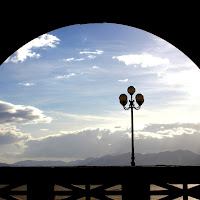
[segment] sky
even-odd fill
[[[0,67],[0,162],[11,163],[22,160],[59,160],[68,161],[93,157],[98,157],[109,154],[119,154],[131,152],[131,126],[130,111],[124,110],[119,101],[119,95],[123,93],[130,97],[126,90],[130,86],[134,86],[136,90],[135,95],[141,92],[144,96],[144,103],[139,110],[134,110],[134,121],[135,153],[152,153],[170,150],[186,149],[200,154],[200,121],[198,115],[200,107],[200,91],[198,87],[200,83],[200,72],[198,67],[181,51],[166,41],[150,33],[140,29],[118,24],[103,23],[99,24],[87,24],[67,26],[44,34],[25,44],[12,55],[10,55]]]

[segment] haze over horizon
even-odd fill
[[[9,57],[0,67],[0,162],[11,163],[26,159],[45,160],[61,160],[66,161],[82,159],[89,157],[98,157],[108,154],[118,154],[130,152],[131,148],[130,127],[130,111],[125,111],[119,103],[119,94],[126,93],[128,86],[133,85],[136,89],[136,93],[144,94],[144,103],[139,111],[134,111],[135,149],[136,153],[149,153],[178,150],[178,149],[189,150],[200,154],[200,123],[199,119],[200,97],[200,91],[198,87],[200,83],[200,70],[186,55],[172,45],[160,38],[148,32],[132,27],[116,24],[102,23],[104,24],[95,24],[75,25],[61,28],[42,35],[26,44]]]

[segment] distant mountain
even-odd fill
[[[109,155],[103,156],[99,158],[93,158],[91,157],[84,160],[78,160],[69,162],[57,161],[40,161],[28,160],[17,162],[11,165],[9,165],[5,163],[0,163],[0,167],[3,166],[26,166],[24,167],[31,166],[130,166],[131,160],[131,153],[124,153],[126,154],[116,155]],[[168,151],[157,153],[145,154],[135,153],[135,160],[136,166],[141,165],[199,165],[200,167],[200,155],[187,150],[179,150],[175,151]]]
[[[169,151],[157,153],[147,154],[137,154],[135,155],[136,159],[136,165],[200,165],[200,155],[187,150],[178,150],[176,151]]]
[[[129,153],[125,153],[127,154],[117,155],[106,155],[102,157],[98,158],[90,158],[85,160],[81,160],[76,163],[70,162],[69,161],[68,166],[100,166],[125,166],[130,165],[131,159],[131,154]]]
[[[11,165],[4,163],[0,163],[0,167],[7,167]]]
[[[135,160],[136,166],[139,165],[200,165],[200,155],[187,150],[179,150],[175,151],[170,151],[162,152],[158,153],[146,154],[135,153]],[[113,155],[108,155],[98,158],[89,159],[87,163],[86,160],[82,160],[76,163],[74,163],[76,167],[77,166],[85,165],[88,166],[130,166],[131,160],[131,153],[124,153],[126,154],[111,156]]]
[[[66,166],[67,164],[66,162],[60,161],[40,161],[30,160],[27,160],[18,162],[12,164],[12,166],[22,166],[26,167],[31,166]]]
[[[101,158],[96,158],[90,157],[84,160],[79,160],[68,162],[65,164],[68,166],[87,166],[88,164],[89,163],[93,161],[94,160],[99,159]]]

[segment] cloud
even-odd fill
[[[26,44],[16,51],[14,55],[9,57],[5,62],[9,62],[18,63],[19,61],[23,62],[28,58],[39,58],[41,55],[33,51],[35,49],[42,48],[44,49],[48,47],[55,48],[58,43],[59,45],[59,41],[60,41],[56,36],[48,34],[46,34],[39,36],[40,37],[34,39]]]
[[[139,130],[135,131],[135,146],[136,152],[145,153],[152,153],[164,151],[172,151],[181,149],[185,150],[189,150],[198,153],[200,153],[200,148],[199,144],[200,138],[200,123],[172,123],[170,124],[149,124],[145,126],[142,130]]]
[[[200,148],[199,144],[200,138],[200,123],[173,123],[171,124],[150,124],[145,127],[141,130],[136,132],[135,146],[136,152],[145,153],[152,153],[164,151],[173,151],[181,149],[184,150],[188,150],[192,151],[196,153],[200,153]]]
[[[116,126],[113,128],[121,128],[121,126]]]
[[[10,144],[19,142],[20,141],[25,141],[29,139],[31,139],[31,138],[30,134],[25,134],[21,132],[14,126],[4,125],[0,125],[0,145]]]
[[[85,158],[93,156],[93,157],[97,157],[116,152],[126,152],[130,149],[126,147],[130,145],[130,139],[127,134],[123,132],[117,131],[113,134],[108,130],[93,129],[95,130],[87,129],[89,130],[78,131],[75,133],[69,134],[62,134],[58,135],[50,136],[40,139],[33,139],[29,140],[25,143],[26,147],[23,153],[19,156],[24,157],[42,157],[51,158],[55,157],[60,158]]]
[[[25,83],[19,83],[19,85],[28,86],[26,87],[37,85],[33,83],[27,83],[29,82]]]
[[[168,130],[177,129],[181,127],[182,128],[194,129],[198,131],[200,131],[200,123],[173,123],[161,124],[157,123],[159,124],[149,124],[145,125],[143,129],[141,130],[144,131],[157,132],[161,130]]]
[[[162,65],[169,64],[169,59],[165,58],[162,58],[154,56],[150,54],[145,53],[140,55],[138,54],[131,54],[119,56],[114,56],[111,58],[116,59],[117,59],[122,62],[123,62],[127,65],[142,65],[140,66],[144,68],[146,67],[150,67]]]
[[[98,69],[100,67],[96,66],[92,66],[93,69]]]
[[[73,56],[72,58],[63,59],[63,61],[68,62],[70,62],[74,60]]]
[[[95,56],[94,54],[99,55],[103,53],[103,51],[102,50],[98,50],[92,51],[85,50],[78,53],[83,54],[93,54],[93,55],[88,55],[87,58],[89,59],[93,59],[97,57]],[[72,57],[70,58],[63,59],[61,60],[65,62],[78,61],[82,61],[86,59],[84,58],[76,58]]]
[[[125,80],[117,80],[120,82],[128,82],[128,79],[123,79]]]
[[[81,61],[86,59],[83,58],[79,58],[79,59],[74,60],[76,61]]]
[[[76,61],[82,61],[86,59],[82,58],[76,59],[72,57],[72,58],[63,59],[63,61],[67,62]]]
[[[172,123],[170,124],[148,124],[141,130],[137,131],[138,139],[141,135],[142,138],[148,138],[148,137],[161,139],[166,138],[173,138],[174,136],[186,134],[193,134],[198,131],[200,130],[200,124],[190,123]]]
[[[10,123],[25,124],[46,123],[50,123],[52,119],[50,117],[46,117],[42,112],[42,111],[36,108],[31,106],[17,105],[12,104],[7,102],[0,101],[0,124],[12,124]]]
[[[60,79],[65,79],[63,78],[67,79],[72,76],[75,76],[75,73],[69,73],[68,75],[58,76],[55,78]]]
[[[97,57],[93,55],[88,55],[89,60],[90,59],[93,59]]]
[[[93,115],[89,115],[73,114],[66,113],[54,111],[49,111],[48,113],[55,116],[62,116],[63,118],[66,117],[69,119],[67,120],[72,119],[76,119],[86,121],[90,121],[94,122],[96,120],[100,120],[101,122],[104,121],[108,122],[109,121],[113,121],[115,118],[111,116],[105,116]]]
[[[200,72],[198,68],[190,63],[184,63],[184,64],[176,66],[174,66],[174,70],[177,70],[177,72],[175,71],[174,73],[173,69],[169,69],[166,73],[162,74],[161,75],[159,78],[160,83],[167,85],[168,87],[173,89],[175,90],[180,89],[178,90],[186,91],[188,94],[188,98],[193,98],[193,100],[197,100],[198,101],[199,96],[200,98],[200,92],[199,87],[200,81],[199,76],[200,78]],[[184,66],[188,67],[186,66],[191,65],[191,67],[189,70],[184,69]],[[178,72],[178,77],[177,75]]]
[[[103,54],[103,51],[102,50],[98,50],[92,51],[84,50],[86,51],[81,51],[80,54],[99,54],[97,55]]]
[[[41,138],[34,139],[32,138],[26,141],[24,145],[25,147],[23,152],[18,156],[21,158],[59,158],[63,159],[70,158],[76,158],[99,157],[104,155],[113,154],[119,154],[126,153],[131,151],[131,144],[130,129],[121,129],[118,125],[114,131],[107,129],[89,129],[78,131],[69,132],[63,131],[56,135],[52,135]],[[200,123],[197,124],[193,123],[175,123],[173,124],[151,124],[147,125],[141,130],[135,132],[135,152],[140,153],[151,153],[165,151],[172,151],[180,149],[186,150],[190,150],[197,153],[200,153],[200,148],[199,144],[200,138]],[[157,134],[163,136],[160,138],[156,137],[152,134]],[[149,135],[145,135],[148,131]]]

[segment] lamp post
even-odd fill
[[[131,166],[135,166],[135,163],[134,158],[135,160],[134,153],[134,137],[133,120],[133,108],[137,110],[139,110],[144,101],[144,98],[142,94],[140,94],[140,93],[135,96],[136,101],[138,105],[138,107],[135,107],[134,103],[134,99],[133,101],[132,97],[135,92],[135,88],[133,86],[129,86],[131,87],[128,87],[127,91],[131,96],[131,100],[129,100],[130,103],[128,108],[125,107],[128,101],[127,99],[127,95],[125,94],[121,94],[119,97],[120,102],[124,109],[127,110],[131,109],[131,126],[132,142],[132,157]]]

